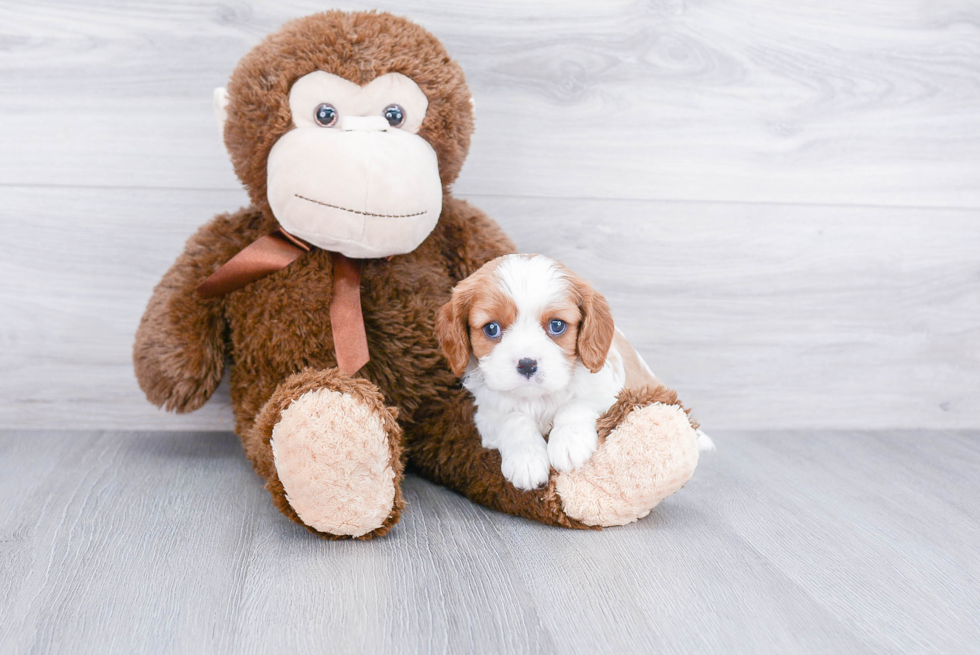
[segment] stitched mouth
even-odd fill
[[[381,214],[355,210],[315,200],[298,194],[294,194],[295,197],[312,203],[331,208],[337,209],[355,214],[377,217],[390,218],[405,218],[421,216],[429,212],[427,210],[414,213],[397,215]]]

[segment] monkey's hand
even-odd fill
[[[218,216],[191,237],[182,253],[154,290],[136,333],[133,355],[136,376],[140,386],[150,401],[171,411],[182,413],[198,409],[210,398],[222,378],[226,349],[225,336],[226,328],[222,298],[202,299],[196,292],[197,285],[258,235],[262,229],[247,209],[234,214]]]
[[[181,280],[186,271],[179,259],[155,289],[137,330],[133,353],[134,369],[140,386],[150,401],[171,411],[181,413],[196,410],[209,399],[220,382],[224,368],[223,320],[214,309],[221,299],[206,301],[186,292]]]

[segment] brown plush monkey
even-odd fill
[[[601,445],[589,463],[576,471],[552,475],[546,488],[522,493],[502,478],[498,452],[484,449],[474,425],[472,400],[451,372],[439,349],[433,322],[454,284],[499,255],[514,251],[514,245],[489,217],[449,193],[467,154],[473,124],[471,98],[461,70],[432,35],[408,21],[387,14],[327,12],[292,21],[248,53],[215,99],[230,157],[253,205],[213,219],[196,233],[154,291],[135,337],[134,360],[138,381],[151,402],[177,412],[194,411],[211,397],[229,360],[236,431],[277,507],[288,517],[327,538],[367,538],[385,534],[397,522],[404,504],[400,488],[406,460],[425,476],[494,509],[565,527],[617,525],[640,518],[689,479],[699,459],[696,432],[673,392],[663,387],[627,391],[599,422]]]

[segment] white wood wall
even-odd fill
[[[345,8],[378,7],[411,17],[438,35],[465,69],[476,100],[478,126],[471,155],[455,190],[496,217],[524,250],[551,254],[590,279],[611,299],[618,321],[661,377],[677,387],[707,428],[975,428],[980,426],[980,5],[969,0],[651,1],[475,2],[404,0],[345,4]],[[143,400],[131,372],[130,351],[134,331],[150,291],[195,228],[213,215],[247,203],[220,143],[211,108],[211,90],[224,84],[238,59],[263,36],[288,19],[329,7],[321,2],[222,2],[0,1],[0,424],[4,427],[231,428],[226,392],[196,414],[176,417],[158,412]]]

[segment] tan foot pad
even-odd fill
[[[557,476],[555,489],[568,516],[590,526],[604,526],[623,525],[644,517],[662,500],[682,487],[693,474],[699,455],[697,435],[683,410],[679,406],[656,403],[631,412],[598,449],[590,461],[580,468]]]
[[[277,471],[288,501],[304,523],[320,531],[336,535],[362,536],[381,526],[392,511],[395,497],[395,474],[390,465],[390,451],[386,431],[378,414],[351,395],[322,389],[308,392],[291,403],[273,429],[271,443]]]

